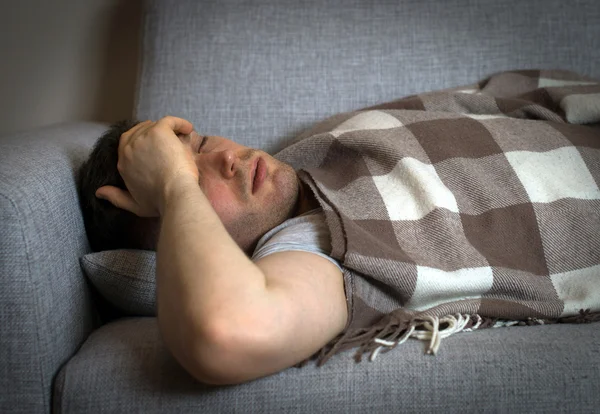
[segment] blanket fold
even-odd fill
[[[505,71],[473,85],[416,95],[357,111],[333,116],[308,130],[275,157],[297,168],[301,180],[311,188],[323,209],[331,235],[332,255],[343,266],[349,321],[343,333],[317,354],[320,365],[337,352],[358,346],[357,361],[367,351],[373,358],[413,337],[429,341],[428,353],[436,353],[442,338],[457,332],[499,326],[600,320],[600,105],[600,83],[570,71]]]

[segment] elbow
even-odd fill
[[[190,348],[187,353],[189,357],[180,361],[185,369],[196,379],[204,384],[216,386],[240,384],[266,375],[270,373],[261,369],[261,365],[256,359],[256,350],[261,350],[255,341],[249,340],[249,336],[240,330],[236,330],[224,324],[213,324],[211,327],[199,330],[199,332],[190,343]]]

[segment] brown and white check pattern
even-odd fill
[[[600,87],[596,81],[565,71],[527,71],[502,72],[474,85],[418,95],[355,112],[337,115],[315,126],[277,156],[297,168],[301,179],[310,185],[324,209],[332,238],[332,256],[342,263],[350,319],[346,331],[329,346],[326,356],[359,344],[362,352],[396,344],[416,327],[436,324],[433,334],[466,319],[472,327],[476,318],[555,321],[579,314],[583,309],[597,317],[600,307]]]

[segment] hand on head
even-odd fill
[[[113,186],[101,186],[96,192],[97,197],[108,200],[115,206],[129,211],[141,217],[158,217],[162,208],[163,195],[165,190],[173,180],[188,178],[198,180],[198,172],[190,147],[189,140],[179,138],[176,134],[182,134],[186,136],[192,132],[194,126],[188,121],[177,117],[167,116],[155,122],[151,121],[141,122],[120,136],[117,167],[129,192]]]

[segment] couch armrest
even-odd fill
[[[79,257],[89,251],[75,184],[76,170],[87,156],[94,142],[108,126],[97,123],[69,123],[8,136],[0,137],[0,390],[0,412],[27,413],[50,412],[52,381],[60,368],[75,352],[93,329],[94,312],[89,288],[79,265]]]

